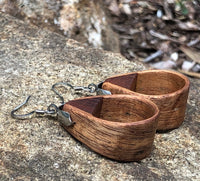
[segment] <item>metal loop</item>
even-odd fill
[[[54,104],[50,104],[47,109],[48,111],[52,111],[57,112],[58,111],[58,107]]]
[[[91,90],[88,92],[92,93],[96,92],[98,88],[96,84],[92,83],[88,85],[89,90]]]
[[[72,121],[69,113],[64,111],[63,110],[58,108],[55,104],[51,104],[48,108],[47,110],[49,111],[53,111],[57,113],[53,116],[56,116],[59,122],[65,126],[70,126],[76,123]]]

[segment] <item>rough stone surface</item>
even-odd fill
[[[110,22],[110,18],[106,12],[104,5],[102,0],[98,1],[92,0],[39,0],[32,1],[28,0],[0,0],[0,10],[13,16],[23,20],[31,24],[37,25],[38,27],[47,29],[61,34],[67,36],[65,37],[71,38],[83,43],[91,45],[96,48],[103,48],[103,49],[115,52],[119,52],[119,39],[116,33],[113,32]]]
[[[200,81],[196,79],[191,80],[191,88],[188,102],[186,118],[182,126],[178,129],[173,130],[167,133],[156,134],[153,151],[150,156],[140,162],[120,163],[101,156],[95,153],[69,135],[57,122],[52,119],[46,118],[34,118],[30,120],[20,120],[12,119],[9,112],[29,95],[33,95],[29,103],[21,112],[22,113],[36,109],[45,109],[51,103],[55,103],[59,106],[59,100],[50,89],[51,85],[59,81],[69,81],[75,85],[86,85],[93,82],[97,83],[105,78],[115,74],[135,71],[146,69],[142,64],[134,62],[130,62],[119,55],[83,46],[72,40],[63,38],[63,36],[31,26],[5,14],[0,13],[0,102],[0,180],[200,180],[200,137],[199,133],[200,127]],[[65,100],[73,99],[81,95],[74,95],[72,92],[63,89]]]

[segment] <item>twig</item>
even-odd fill
[[[164,7],[163,5],[165,12],[165,13],[167,17],[168,21],[169,20],[173,19],[173,16],[167,1],[164,1]]]
[[[153,36],[158,38],[162,40],[168,40],[181,44],[182,44],[184,43],[177,40],[166,35],[164,35],[160,33],[153,31],[155,30],[150,30],[149,33]]]
[[[200,35],[197,39],[193,40],[188,43],[187,44],[188,47],[193,46],[200,42]]]
[[[198,25],[191,22],[183,22],[179,20],[173,20],[177,23],[178,27],[179,28],[182,30],[191,31],[200,31],[200,27]]]
[[[149,62],[154,59],[162,55],[163,53],[163,51],[161,50],[159,50],[157,51],[144,59],[143,62],[147,63],[148,62]]]

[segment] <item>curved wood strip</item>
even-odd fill
[[[190,84],[188,79],[183,75],[179,73],[173,71],[161,70],[149,70],[147,71],[137,72],[137,78],[133,78],[136,83],[135,89],[128,89],[123,86],[121,77],[126,76],[130,77],[136,73],[125,74],[109,78],[109,81],[105,80],[102,86],[103,89],[108,90],[113,94],[128,94],[142,97],[143,99],[147,98],[153,101],[158,107],[160,111],[160,117],[158,121],[158,126],[157,131],[163,131],[179,127],[184,120],[186,106],[189,90],[189,86]],[[178,109],[183,111],[175,111],[176,113],[173,111]],[[115,78],[115,82],[110,81]],[[130,85],[133,85],[132,81],[130,81]]]
[[[121,161],[137,161],[142,159],[146,157],[150,154],[157,126],[157,120],[159,111],[156,105],[151,101],[133,96],[127,95],[110,95],[108,96],[98,96],[86,98],[77,99],[69,102],[64,105],[63,110],[69,112],[72,120],[76,122],[72,127],[64,127],[70,134],[96,152],[109,158]],[[85,100],[88,102],[91,100],[91,105],[94,99],[99,99],[102,98],[102,105],[99,111],[99,115],[84,111],[76,106],[77,105]],[[127,106],[121,110],[123,111],[119,111],[119,107],[123,107],[126,103]],[[129,108],[129,104],[133,108],[131,109]]]

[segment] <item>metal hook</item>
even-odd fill
[[[35,117],[42,117],[46,116],[57,117],[59,122],[61,123],[65,126],[69,126],[75,123],[71,120],[70,115],[68,112],[63,111],[60,109],[54,104],[49,105],[47,109],[48,110],[35,110],[29,113],[25,114],[18,115],[14,113],[17,111],[25,105],[27,104],[31,96],[28,96],[26,100],[21,104],[15,108],[11,111],[11,116],[16,119],[20,119],[24,120],[25,119],[29,119]]]
[[[54,84],[53,84],[52,88],[51,88],[53,92],[57,95],[58,95],[61,100],[61,104],[64,104],[65,103],[64,98],[56,89],[55,87],[59,85],[66,86],[68,86],[73,89],[75,87],[73,86],[69,83],[59,82]]]
[[[56,95],[58,95],[62,102],[60,103],[64,104],[65,103],[64,100],[63,96],[57,91],[55,87],[59,85],[64,86],[64,87],[69,86],[70,88],[75,90],[76,91],[83,91],[92,93],[96,92],[97,95],[111,95],[111,92],[107,90],[105,90],[100,88],[101,84],[97,85],[93,83],[89,84],[88,87],[80,86],[74,86],[67,82],[57,82],[59,83],[55,83],[52,87],[52,89]]]
[[[52,115],[50,116],[56,115],[56,110],[45,110],[47,111],[41,110],[35,110],[30,112],[26,114],[24,114],[18,115],[14,113],[17,111],[25,105],[27,104],[31,96],[28,96],[26,100],[21,104],[15,108],[11,111],[11,115],[13,118],[20,119],[28,119],[38,116],[45,116]]]

